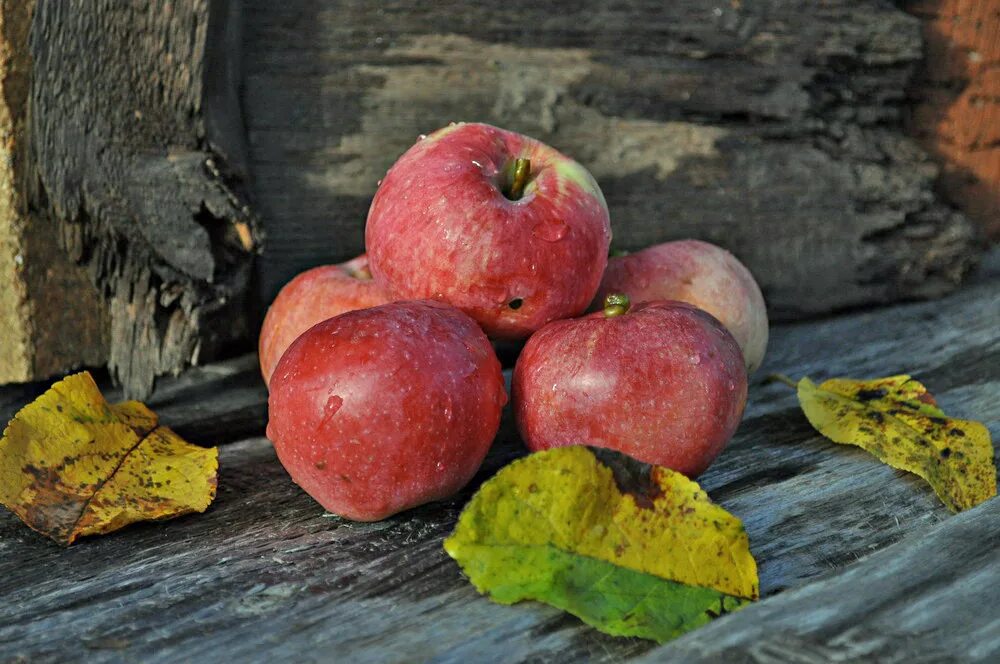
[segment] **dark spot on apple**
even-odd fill
[[[961,430],[957,428],[953,428],[949,431],[949,435],[956,437],[965,437],[966,434]]]
[[[944,418],[938,417],[930,417],[929,420],[936,425],[941,426],[945,425],[947,422]]]
[[[516,310],[522,307],[523,302],[523,298],[513,298],[508,304],[509,308],[513,310]]]
[[[950,457],[952,452],[950,448],[948,447],[944,447],[940,452],[940,456],[945,459],[946,459]]]
[[[314,465],[317,470],[323,470],[326,468],[326,464],[325,460],[317,461]]]
[[[882,413],[876,411],[870,413],[868,417],[872,421],[880,424],[884,421],[884,417]]]

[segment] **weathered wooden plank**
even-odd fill
[[[642,661],[733,662],[821,664],[844,661],[893,662],[994,662],[1000,659],[1000,614],[995,608],[996,590],[1000,583],[1000,501],[993,500],[874,555],[859,564],[725,618],[648,654]]]
[[[26,92],[28,107],[23,169],[24,205],[46,220],[49,234],[60,241],[71,260],[84,265],[107,306],[108,367],[132,396],[148,397],[156,377],[213,357],[223,346],[244,340],[250,333],[246,297],[258,238],[257,220],[246,205],[246,161],[237,95],[239,44],[237,0],[184,0],[165,4],[39,0],[34,4],[28,48],[31,69]]]
[[[25,198],[28,169],[26,155],[28,148],[27,116],[32,64],[28,43],[35,0],[5,0],[0,3],[0,341],[0,383],[42,379],[81,365],[96,365],[105,362],[108,354],[108,316],[106,308],[83,268],[72,261],[59,247],[58,228],[53,220],[28,209]]]
[[[263,434],[267,415],[267,393],[261,377],[256,355],[247,355],[235,359],[192,368],[177,377],[167,377],[159,380],[155,394],[145,402],[158,413],[163,423],[171,427],[191,442],[208,445],[214,445]],[[46,381],[19,385],[0,386],[0,422],[6,423],[20,408],[46,390],[50,384]],[[95,377],[108,401],[115,402],[123,399],[122,389],[113,387],[107,373],[98,371]]]
[[[920,22],[884,0],[814,2],[810,0],[703,3],[697,1],[579,2],[555,12],[545,3],[513,1],[500,4],[447,1],[386,3],[247,0],[245,105],[256,200],[269,229],[269,247],[258,266],[265,301],[298,271],[315,264],[341,261],[363,251],[363,224],[377,183],[391,164],[418,136],[451,121],[486,121],[536,136],[575,157],[593,172],[607,197],[617,246],[632,250],[667,239],[694,237],[721,243],[746,262],[759,280],[774,315],[794,318],[854,305],[941,294],[955,286],[976,255],[970,223],[939,202],[934,189],[937,168],[901,130],[907,83],[921,55]]]
[[[219,498],[208,513],[168,523],[137,526],[63,550],[53,546],[4,513],[0,523],[0,654],[40,661],[63,660],[79,651],[95,661],[168,661],[194,659],[212,651],[247,660],[362,661],[439,659],[466,661],[585,658],[608,662],[651,651],[652,643],[605,637],[543,604],[499,607],[476,595],[440,547],[473,487],[456,497],[376,524],[353,524],[327,515],[289,481],[265,439],[251,439],[221,448]],[[725,453],[701,479],[713,498],[744,520],[760,570],[762,592],[779,602],[800,596],[786,590],[853,563],[908,536],[915,542],[938,521],[947,529],[954,520],[922,482],[881,465],[860,450],[829,444],[816,435],[795,407],[793,393],[783,386],[755,381],[745,422]],[[992,271],[977,285],[938,303],[911,304],[814,323],[777,327],[765,370],[821,378],[832,374],[880,375],[909,370],[929,384],[948,413],[985,420],[995,439],[1000,435],[1000,378],[995,371],[1000,357],[1000,275]],[[967,559],[972,582],[994,578],[973,547],[995,542],[995,530],[977,530],[975,514],[956,522],[962,536],[933,535],[957,563]],[[949,595],[938,583],[906,585],[913,606],[963,614],[972,595],[964,581]],[[524,451],[508,421],[473,486]],[[830,614],[865,588],[860,582],[823,596]],[[179,389],[160,409],[165,423],[191,414],[181,396]],[[957,639],[978,637],[989,624],[948,622]],[[867,635],[852,633],[839,642],[834,636],[842,626],[815,637],[823,647],[857,643]],[[919,627],[918,609],[910,610],[903,631]],[[974,513],[995,520],[995,503]],[[803,652],[809,652],[814,634],[802,631]],[[909,656],[920,654],[902,642],[894,645]],[[871,613],[880,626],[890,618]]]

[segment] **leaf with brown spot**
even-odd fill
[[[507,466],[481,487],[462,513],[454,533],[443,543],[447,552],[456,559],[477,590],[506,605],[531,598],[562,608],[605,633],[665,641],[747,604],[758,597],[758,576],[741,521],[713,503],[695,482],[669,469],[642,464],[616,452],[582,447],[563,447],[530,455]]]
[[[31,528],[66,546],[80,536],[107,533],[137,521],[165,519],[206,509],[216,496],[217,449],[189,445],[168,428],[158,425],[157,416],[142,403],[133,401],[109,405],[87,371],[59,380],[50,389],[15,415],[0,438],[0,502],[20,517]]]
[[[934,399],[922,384],[906,375],[867,380],[830,379],[817,386],[807,378],[802,378],[797,384],[780,377],[796,387],[800,404],[807,418],[816,430],[834,442],[859,446],[893,467],[917,474],[928,482],[945,505],[955,512],[968,509],[996,495],[996,470],[989,431],[980,422],[950,418],[938,408]]]

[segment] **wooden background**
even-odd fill
[[[252,347],[261,313],[282,284],[302,269],[360,254],[365,215],[378,179],[416,137],[454,120],[482,120],[532,134],[573,155],[594,173],[610,201],[616,248],[635,249],[671,238],[696,237],[720,243],[745,261],[760,281],[774,320],[796,319],[904,299],[940,296],[957,286],[975,265],[980,247],[973,223],[952,204],[957,200],[976,218],[990,220],[990,161],[999,155],[992,137],[993,5],[866,0],[654,1],[619,3],[588,0],[559,8],[518,0],[499,5],[453,1],[180,0],[146,3],[39,0],[0,0],[0,125],[7,157],[0,163],[0,330],[12,341],[0,351],[0,382],[48,377],[80,364],[105,364],[132,396],[149,395],[157,376]],[[943,75],[932,67],[940,60],[975,66]],[[955,161],[942,172],[932,155]],[[918,131],[924,147],[904,131]]]
[[[797,377],[870,376],[909,372],[926,384],[949,415],[985,421],[995,441],[1000,435],[1000,251],[995,251],[988,271],[969,287],[938,302],[906,304],[819,321],[776,326],[766,363],[750,387],[748,408],[736,436],[699,481],[713,500],[743,520],[758,567],[762,601],[658,648],[651,641],[606,637],[565,613],[537,602],[502,607],[479,596],[441,546],[476,485],[525,452],[507,410],[499,435],[477,477],[459,495],[371,524],[352,523],[328,514],[288,478],[265,437],[266,395],[254,355],[196,369],[164,382],[149,404],[166,424],[192,440],[220,445],[219,492],[208,512],[162,523],[139,524],[62,549],[30,530],[8,511],[0,510],[0,662],[177,662],[222,655],[234,661],[357,662],[514,662],[622,661],[790,664],[841,662],[992,664],[1000,657],[1000,627],[995,606],[1000,574],[1000,500],[994,499],[957,516],[948,512],[923,480],[884,465],[860,449],[830,443],[812,429],[787,386],[763,381],[770,371]],[[5,419],[46,385],[0,387],[0,419]]]
[[[454,120],[485,121],[534,135],[575,157],[593,172],[608,199],[617,248],[636,249],[671,238],[696,237],[724,245],[745,261],[759,280],[774,317],[784,319],[909,297],[939,295],[955,285],[974,260],[972,227],[933,194],[937,168],[901,128],[906,91],[923,52],[919,20],[887,2],[847,0],[737,3],[583,1],[554,11],[544,3],[512,2],[502,5],[459,2],[330,3],[319,0],[247,1],[245,15],[245,110],[256,201],[268,229],[268,247],[258,264],[264,301],[305,265],[349,258],[363,250],[364,219],[378,179],[416,137]]]

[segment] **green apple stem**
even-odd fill
[[[623,293],[611,293],[605,297],[603,311],[606,317],[611,318],[627,313],[630,307],[630,300],[628,296]]]
[[[524,158],[519,158],[515,161],[513,173],[512,183],[507,193],[507,197],[511,200],[519,200],[530,175],[530,159]]]

